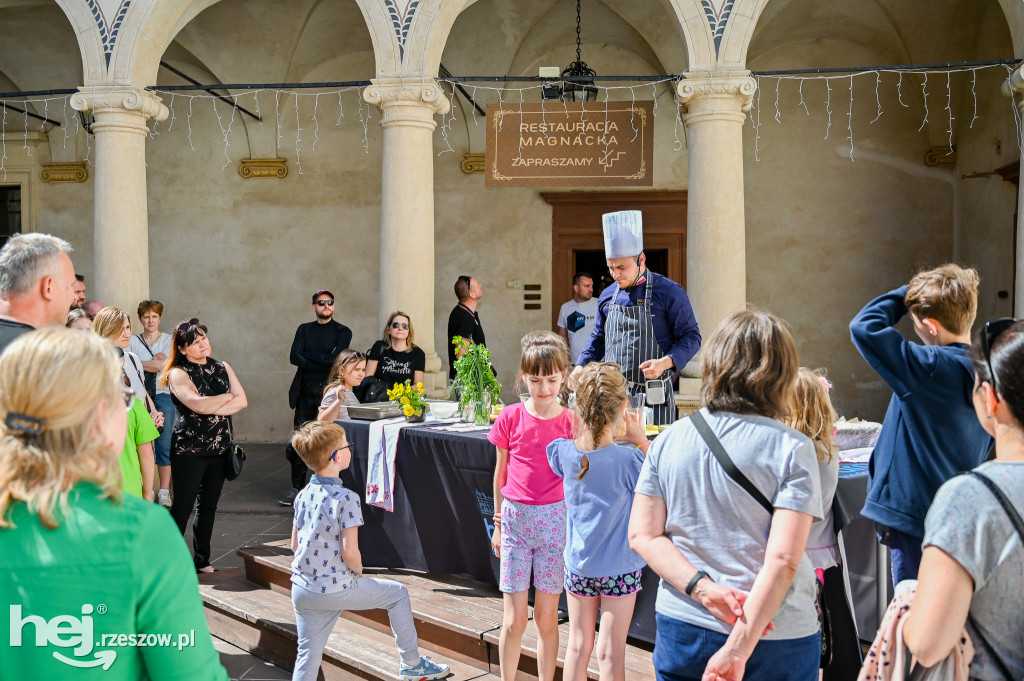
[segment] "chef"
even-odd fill
[[[596,322],[588,343],[579,356],[570,380],[571,385],[584,365],[592,361],[616,362],[622,367],[631,395],[642,395],[647,406],[654,408],[654,424],[672,423],[677,415],[671,379],[673,373],[684,366],[700,350],[701,336],[687,294],[679,284],[646,268],[643,250],[642,215],[641,211],[620,211],[602,216],[607,266],[615,283],[605,288],[599,298]]]

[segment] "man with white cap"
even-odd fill
[[[620,365],[628,382],[630,395],[644,395],[647,406],[653,407],[656,425],[674,422],[677,413],[671,383],[672,374],[683,367],[700,349],[701,337],[688,297],[682,286],[659,274],[647,270],[643,250],[642,215],[641,211],[621,211],[603,215],[604,240],[608,269],[615,283],[604,290],[599,298],[597,319],[588,343],[579,356],[571,379],[590,361],[611,361]]]

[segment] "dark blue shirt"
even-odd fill
[[[673,359],[676,371],[681,370],[700,348],[701,336],[685,290],[677,283],[663,276],[647,270],[645,282],[630,289],[620,289],[613,285],[606,288],[599,297],[597,318],[589,341],[577,359],[577,364],[584,365],[589,362],[603,360],[605,351],[605,326],[613,292],[617,292],[615,304],[631,306],[643,304],[648,288],[653,287],[653,298],[651,302],[651,312],[655,337],[662,352]]]
[[[925,516],[939,487],[959,472],[970,470],[984,462],[992,440],[979,423],[973,404],[973,369],[969,356],[969,346],[959,343],[942,346],[927,346],[907,341],[893,326],[908,312],[904,302],[908,287],[904,286],[872,300],[850,323],[851,339],[863,357],[893,391],[869,468],[868,494],[862,514],[867,518],[915,537],[923,537]]]

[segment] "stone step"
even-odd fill
[[[495,672],[498,668],[498,646],[503,615],[503,597],[495,586],[451,575],[430,575],[408,570],[367,569],[365,574],[399,581],[409,588],[413,611],[421,646],[427,649],[470,664],[487,665]],[[245,562],[246,577],[252,582],[282,594],[290,594],[291,553],[288,541],[241,548],[238,552]],[[626,651],[626,674],[628,681],[652,681],[654,677],[650,646],[629,644]],[[524,635],[518,675],[526,679],[537,679],[537,630],[531,618]],[[390,632],[385,610],[344,612],[343,617],[383,632]],[[568,638],[568,623],[559,626],[558,675],[560,675]],[[598,677],[597,655],[593,655],[588,666],[588,677],[596,681]]]
[[[296,654],[297,634],[291,601],[288,596],[256,585],[246,579],[242,567],[200,576],[200,593],[206,606],[207,620],[213,635],[288,670],[293,668]],[[321,668],[325,681],[361,679],[372,681],[394,680],[398,678],[399,656],[393,636],[340,617],[334,628],[325,649]],[[490,673],[485,665],[474,665],[431,653],[431,659],[450,665],[449,681],[499,681],[500,677]]]

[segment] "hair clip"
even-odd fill
[[[42,431],[45,424],[45,419],[41,419],[15,412],[9,412],[4,420],[4,424],[9,430],[30,435],[39,435]]]
[[[833,387],[831,382],[824,376],[818,376],[819,380],[826,390],[830,390]]]

